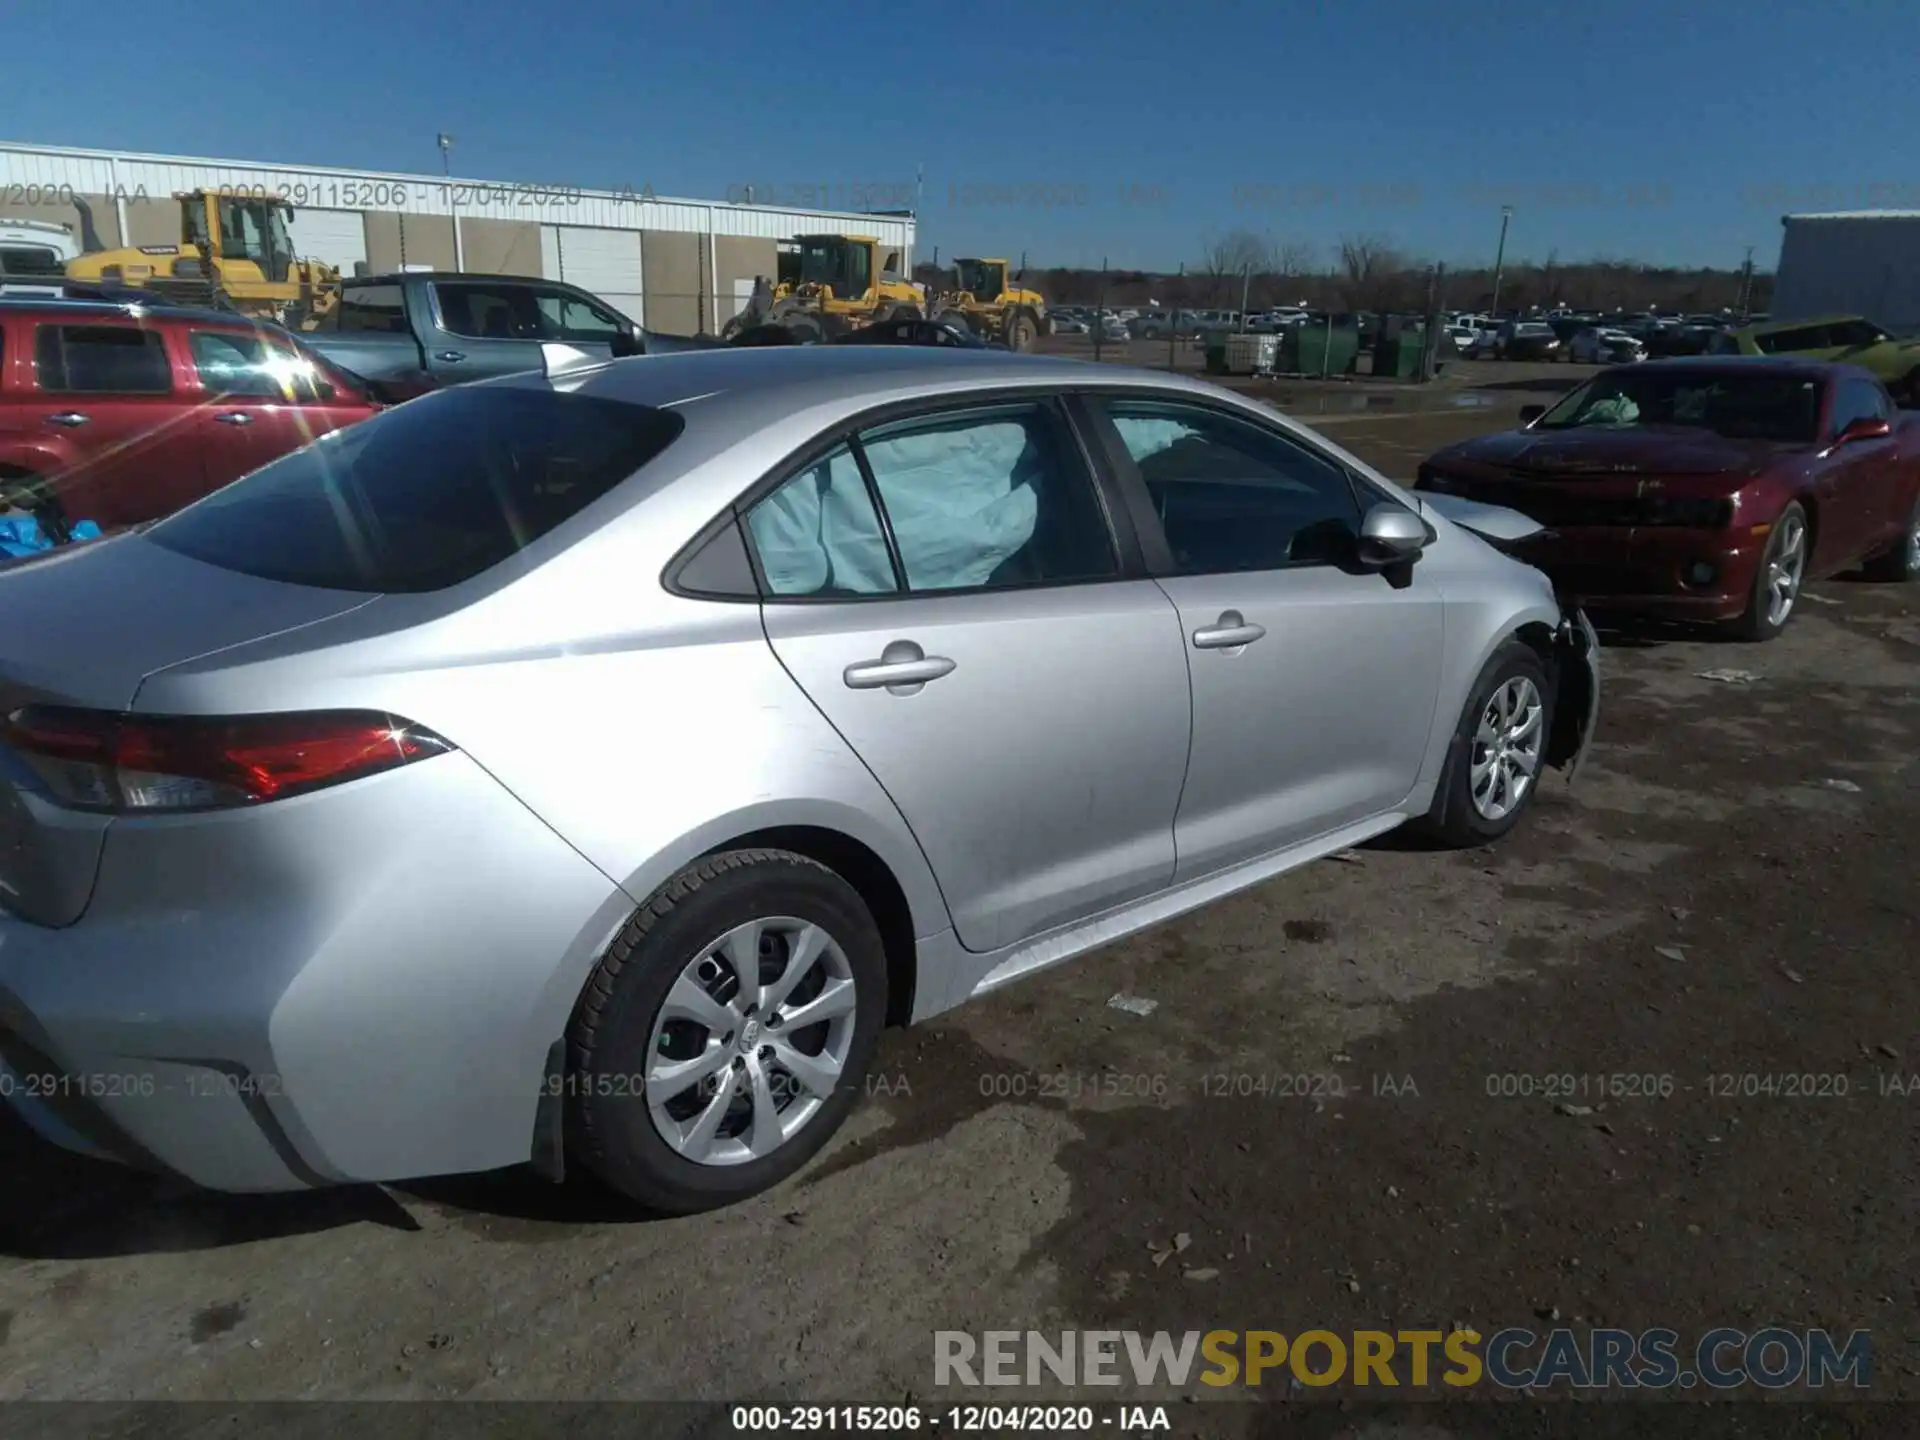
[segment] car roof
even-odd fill
[[[1828,314],[1787,321],[1770,321],[1749,326],[1740,333],[1751,334],[1765,334],[1835,323],[1859,321],[1866,317],[1855,314]]]
[[[852,346],[729,347],[623,359],[557,376],[551,382],[538,371],[481,383],[526,386],[550,383],[583,395],[654,407],[692,407],[682,413],[698,414],[700,425],[748,430],[812,410],[822,427],[882,403],[1023,386],[1154,387],[1236,398],[1204,382],[1160,371],[996,350],[958,347]]]
[[[231,311],[144,301],[67,298],[58,296],[0,295],[0,313],[44,313],[62,318],[123,317],[136,313],[157,318],[241,326],[263,326],[274,329],[282,328],[273,322],[261,320]]]
[[[460,271],[446,272],[436,271],[399,271],[376,274],[344,276],[341,282],[343,286],[357,286],[377,284],[395,284],[407,281],[445,282],[453,281],[537,285],[570,284],[570,282],[548,280],[542,277],[518,274]]]

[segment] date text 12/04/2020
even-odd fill
[[[1173,1429],[1167,1406],[1148,1404],[1100,1406],[1084,1405],[958,1404],[942,1407],[906,1403],[881,1405],[741,1405],[732,1407],[728,1418],[733,1432],[778,1435],[857,1432],[893,1435],[928,1432],[1003,1434],[1010,1433],[1057,1434],[1096,1433],[1115,1435],[1163,1433]]]

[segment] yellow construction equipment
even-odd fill
[[[722,337],[730,340],[747,331],[775,327],[787,331],[792,341],[826,340],[846,331],[889,318],[918,318],[924,314],[925,294],[901,275],[899,251],[880,256],[880,240],[872,236],[819,234],[799,236],[783,244],[776,277],[761,277],[747,306],[724,327]]]
[[[272,319],[293,328],[311,328],[337,303],[341,277],[337,268],[294,256],[288,225],[294,210],[284,202],[255,192],[195,190],[174,195],[180,206],[181,232],[179,244],[99,248],[90,214],[81,214],[88,250],[66,264],[69,279],[149,289],[180,303],[209,305]]]
[[[1016,351],[1027,350],[1046,327],[1046,305],[1039,293],[1023,288],[1021,274],[1009,282],[1009,261],[1002,258],[961,258],[954,261],[957,289],[939,294],[932,306],[935,319],[948,316],[960,319],[984,338],[999,342]]]

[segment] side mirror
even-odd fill
[[[1519,421],[1522,427],[1529,426],[1542,417],[1546,412],[1547,406],[1535,404],[1521,407],[1519,411]]]
[[[1891,423],[1886,417],[1859,417],[1850,422],[1840,431],[1835,440],[1836,446],[1883,438],[1891,434]]]
[[[1359,559],[1362,564],[1376,568],[1384,568],[1414,560],[1431,540],[1431,533],[1425,521],[1413,511],[1398,505],[1383,502],[1373,506],[1364,516],[1359,533]]]
[[[610,343],[610,350],[613,358],[624,358],[646,354],[644,341],[637,327],[624,326],[616,331]]]

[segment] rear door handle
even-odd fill
[[[68,428],[76,428],[90,422],[90,416],[77,412],[64,412],[46,417],[47,423]]]
[[[253,423],[253,416],[244,412],[228,412],[215,417],[218,423],[236,426],[245,426]]]
[[[1224,649],[1241,647],[1262,638],[1266,632],[1264,626],[1246,622],[1239,611],[1229,610],[1222,614],[1213,626],[1196,629],[1192,635],[1192,643],[1197,649]]]
[[[956,668],[955,661],[945,657],[926,655],[919,645],[910,641],[893,641],[886,646],[880,659],[848,665],[843,673],[844,684],[853,689],[887,689],[894,694],[910,695],[918,692],[926,683],[946,676]]]
[[[452,350],[445,350],[437,354],[436,358],[442,362],[455,363],[463,361],[467,358],[464,352]]]

